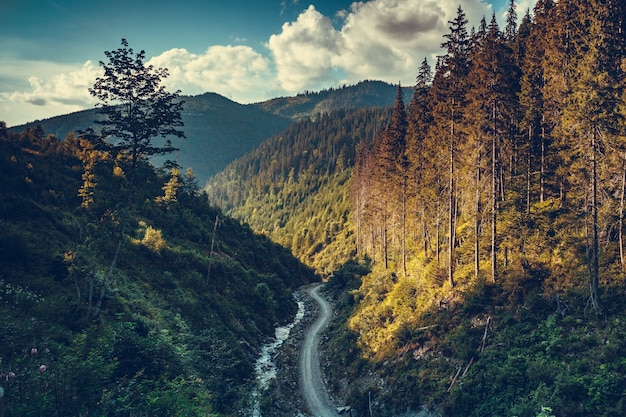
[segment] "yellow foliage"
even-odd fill
[[[139,233],[143,233],[143,237],[140,239],[133,239],[133,243],[142,245],[156,252],[160,252],[162,250],[166,247],[166,242],[162,235],[162,230],[156,229],[142,221],[139,224],[140,228]]]
[[[116,165],[115,167],[114,165],[113,174],[114,176],[122,178],[125,177],[125,174],[122,168],[118,165]]]

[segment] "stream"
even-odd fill
[[[259,398],[262,393],[267,389],[270,381],[276,377],[277,371],[274,359],[279,349],[283,343],[288,337],[292,328],[303,319],[305,313],[304,302],[296,296],[296,301],[298,306],[298,310],[293,321],[287,325],[276,328],[274,340],[262,347],[260,356],[255,363],[255,370],[256,386],[252,392],[252,417],[261,417]]]

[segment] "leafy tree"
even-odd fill
[[[98,138],[105,141],[111,138],[114,142],[107,142],[106,146],[114,156],[122,153],[129,160],[131,167],[131,182],[138,163],[141,159],[170,153],[177,150],[168,138],[161,146],[154,144],[154,138],[173,136],[184,139],[184,132],[178,129],[183,126],[181,113],[184,102],[179,99],[180,90],[173,93],[167,92],[161,82],[169,75],[166,68],[155,69],[152,65],[145,66],[145,50],[135,53],[126,39],[122,39],[122,47],[114,51],[104,51],[109,63],[100,61],[100,65],[104,70],[104,76],[97,78],[96,82],[89,92],[100,101],[97,105],[99,113],[107,116],[104,120],[95,122],[102,126]]]
[[[81,134],[93,149],[108,152],[121,167],[128,185],[128,191],[120,222],[119,238],[113,258],[104,279],[95,312],[98,313],[120,253],[130,213],[139,164],[152,156],[164,155],[177,150],[172,145],[169,136],[184,138],[184,132],[178,129],[183,126],[181,114],[183,103],[179,98],[179,90],[174,93],[167,92],[161,82],[169,75],[166,68],[155,69],[152,65],[145,66],[145,54],[143,50],[137,53],[130,47],[126,39],[121,40],[122,47],[112,51],[105,51],[108,62],[99,62],[104,71],[103,77],[98,77],[93,87],[89,89],[90,94],[98,99],[98,113],[107,117],[94,122],[101,126],[99,133],[90,128]],[[91,203],[94,181],[87,169],[82,190],[83,204]],[[156,138],[166,139],[163,144],[155,143]]]

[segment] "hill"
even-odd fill
[[[267,112],[256,106],[238,104],[216,93],[206,93],[201,95],[181,97],[185,102],[182,114],[186,139],[176,141],[175,145],[180,151],[168,156],[184,168],[192,168],[197,179],[202,184],[211,176],[218,172],[234,159],[254,149],[257,145],[271,136],[281,131],[292,123],[290,119]],[[82,130],[94,125],[93,121],[99,118],[95,108],[43,120],[39,120],[23,125],[12,127],[11,132],[16,133],[40,125],[46,133],[53,134],[62,139],[70,132]],[[156,159],[151,162],[157,166],[163,163],[165,159]]]
[[[379,107],[389,107],[394,103],[397,86],[380,81],[361,81],[355,85],[329,89],[316,92],[307,91],[294,97],[286,97],[276,98],[254,105],[266,111],[296,120],[312,118],[337,110]],[[404,96],[410,101],[413,92],[411,88],[403,88]]]
[[[265,234],[273,240],[290,249],[300,260],[316,269],[318,273],[328,275],[353,256],[355,249],[355,231],[352,225],[351,214],[350,180],[354,163],[356,144],[371,140],[377,130],[386,124],[390,114],[388,108],[366,108],[354,110],[340,110],[324,114],[315,119],[302,120],[261,144],[257,149],[233,162],[208,182],[205,189],[210,201],[230,215],[247,223],[256,231]]]
[[[173,198],[159,199],[171,175],[156,171],[150,164],[142,164],[136,176],[143,182],[132,199],[136,204],[124,215],[126,186],[122,176],[113,174],[113,161],[102,160],[95,171],[94,203],[84,208],[76,192],[82,183],[81,147],[73,137],[62,142],[38,129],[28,129],[18,136],[0,130],[0,169],[3,179],[0,185],[0,329],[0,409],[4,416],[118,416],[139,415],[232,416],[246,408],[254,373],[253,365],[262,344],[273,335],[276,324],[290,321],[298,308],[292,297],[293,289],[317,279],[311,270],[297,261],[288,251],[209,205],[195,183],[186,181]],[[122,242],[120,257],[115,257],[117,242]],[[120,229],[120,221],[129,227]]]

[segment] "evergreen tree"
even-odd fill
[[[390,123],[378,137],[378,141],[374,143],[373,153],[374,157],[374,177],[373,184],[377,198],[381,205],[380,210],[382,229],[382,244],[385,267],[388,267],[389,245],[389,232],[396,234],[399,228],[400,239],[404,248],[406,221],[406,197],[407,179],[406,172],[407,168],[405,148],[406,148],[407,118],[401,86],[399,84],[396,96],[396,101],[392,113]],[[399,223],[399,227],[394,227],[394,222]]]
[[[518,79],[518,71],[515,65],[512,49],[500,31],[494,15],[488,27],[484,38],[472,52],[472,66],[468,77],[470,84],[467,95],[468,106],[464,123],[467,130],[467,141],[464,145],[466,158],[463,162],[466,178],[474,178],[473,185],[464,188],[474,190],[474,250],[475,276],[479,276],[480,254],[480,235],[484,204],[484,200],[492,201],[489,207],[491,215],[491,262],[492,266],[491,277],[495,281],[496,272],[497,235],[496,231],[498,202],[503,199],[505,194],[502,156],[507,152],[511,153],[515,144],[508,137],[511,125],[515,125],[517,103]],[[490,188],[485,182],[488,171]],[[476,170],[472,176],[471,170]],[[473,196],[467,196],[468,201]]]
[[[510,0],[508,9],[506,15],[506,25],[503,36],[506,43],[510,46],[514,44],[517,34],[518,27],[517,26],[517,14],[515,0]]]
[[[550,142],[550,129],[547,123],[548,118],[546,114],[547,110],[544,101],[544,59],[546,47],[548,30],[553,13],[554,5],[552,0],[539,0],[534,10],[534,20],[530,23],[526,19],[522,24],[526,23],[529,27],[526,42],[519,47],[524,50],[521,67],[522,73],[520,84],[520,110],[522,115],[521,128],[524,132],[525,141],[523,149],[527,155],[526,166],[526,212],[530,213],[530,205],[535,195],[541,203],[546,199],[546,188],[545,183],[548,172],[546,159]],[[535,192],[534,184],[538,184]]]
[[[469,41],[466,16],[461,7],[459,6],[454,20],[449,22],[449,33],[444,36],[446,40],[441,46],[447,53],[439,59],[431,91],[431,95],[433,102],[433,117],[435,125],[430,134],[435,135],[437,141],[443,141],[445,137],[449,145],[447,166],[448,170],[448,279],[450,286],[454,286],[454,255],[456,240],[455,234],[456,224],[457,202],[455,179],[456,173],[455,168],[456,150],[461,138],[459,123],[462,119],[464,111],[467,86],[466,78],[470,68]]]
[[[574,176],[569,182],[584,189],[581,194],[586,202],[584,210],[589,221],[591,230],[589,248],[590,296],[591,305],[597,310],[599,306],[599,261],[600,255],[599,228],[600,194],[602,170],[609,169],[604,162],[608,161],[603,152],[607,147],[606,141],[618,128],[619,110],[618,106],[622,95],[624,78],[619,65],[624,57],[624,37],[617,30],[620,24],[605,1],[583,0],[570,9],[576,19],[570,33],[575,35],[571,42],[572,47],[568,62],[568,71],[572,76],[570,87],[562,113],[562,136],[571,142],[570,147],[576,161],[572,167],[579,170],[570,170]]]
[[[406,152],[409,165],[408,176],[410,205],[414,210],[413,215],[416,220],[416,224],[420,224],[424,255],[428,257],[428,237],[429,219],[437,215],[430,210],[435,197],[429,192],[431,188],[432,170],[430,166],[434,157],[433,149],[426,142],[428,130],[432,123],[432,118],[429,94],[432,78],[432,71],[427,59],[424,59],[419,69],[407,117],[407,137]]]

